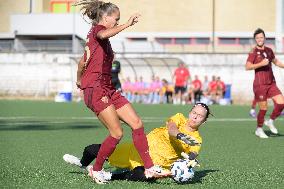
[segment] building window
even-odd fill
[[[265,44],[270,45],[275,45],[275,38],[266,38],[265,43]]]
[[[169,44],[173,44],[173,39],[171,38],[156,38],[156,41],[159,43],[164,45]]]
[[[237,38],[221,38],[223,37],[219,38],[219,44],[224,45],[233,45],[237,44]]]
[[[210,44],[210,39],[208,38],[195,38],[195,44],[202,45],[206,45]]]
[[[76,1],[77,0],[51,0],[50,3],[50,8],[52,13],[67,13],[72,12],[76,10],[76,7],[72,6]]]
[[[175,38],[175,43],[174,44],[182,45],[186,44],[190,44],[191,42],[191,38]]]
[[[147,38],[145,37],[134,37],[132,38],[128,38],[129,41],[136,42],[146,42],[147,40]]]
[[[249,38],[239,38],[239,44],[242,45],[249,45],[253,44],[253,39]]]

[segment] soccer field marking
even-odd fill
[[[71,122],[75,120],[98,120],[98,118],[96,117],[48,117],[28,116],[10,116],[8,117],[0,117],[0,121],[7,120],[31,120],[46,121],[50,123],[62,123]],[[227,121],[236,122],[245,122],[249,121],[255,122],[256,120],[257,119],[247,118],[212,118],[207,121],[212,122],[229,122]],[[163,122],[167,120],[169,118],[167,117],[142,117],[143,122]],[[279,118],[276,120],[284,120],[284,118]],[[57,120],[55,121],[47,121],[49,120]],[[17,122],[20,123],[22,122]]]

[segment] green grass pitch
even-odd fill
[[[101,142],[107,134],[107,130],[102,125],[82,103],[57,103],[46,101],[23,101],[1,100],[0,105],[0,188],[108,188],[112,189],[123,188],[135,189],[142,188],[218,188],[284,188],[284,130],[283,117],[275,122],[280,134],[266,139],[259,139],[254,134],[256,121],[248,116],[249,106],[211,106],[214,117],[209,118],[207,122],[200,130],[203,140],[203,144],[199,159],[201,166],[196,171],[194,180],[190,184],[179,185],[169,178],[159,180],[154,183],[149,183],[122,181],[115,181],[103,186],[95,184],[83,173],[74,167],[67,165],[61,157],[66,153],[80,156],[84,147],[89,144]],[[191,106],[155,105],[133,105],[144,121],[146,132],[163,125],[167,117],[179,112],[186,114]],[[125,133],[123,141],[131,140],[130,129],[123,125]]]

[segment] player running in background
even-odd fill
[[[264,133],[263,128],[263,124],[267,125],[272,133],[277,134],[278,132],[274,125],[273,121],[280,115],[284,107],[284,98],[281,92],[278,88],[273,74],[272,67],[272,63],[281,68],[284,68],[284,64],[277,59],[276,59],[272,49],[264,45],[265,43],[265,34],[263,30],[258,28],[254,33],[254,37],[256,45],[249,54],[247,59],[246,66],[246,70],[255,70],[255,77],[253,85],[253,90],[255,95],[255,99],[259,106],[259,111],[257,117],[257,128],[255,132],[256,136],[263,138],[268,138],[268,136]],[[268,104],[267,103],[267,98],[271,98],[274,102],[274,108],[269,120],[265,121],[264,120],[267,109]]]
[[[163,170],[159,167],[154,165],[152,160],[148,152],[148,144],[144,130],[143,123],[131,105],[111,83],[111,69],[114,56],[109,39],[125,29],[137,23],[140,15],[136,14],[132,15],[126,23],[121,25],[118,25],[120,14],[119,8],[114,4],[96,0],[92,0],[88,1],[80,1],[75,5],[81,5],[81,11],[83,12],[83,16],[87,16],[92,22],[92,26],[88,33],[86,41],[85,52],[78,65],[76,86],[84,90],[84,100],[87,107],[93,111],[108,130],[109,134],[103,142],[99,150],[94,166],[90,171],[90,175],[97,183],[102,184],[107,182],[107,176],[109,173],[104,171],[102,168],[105,161],[113,152],[122,137],[123,133],[120,121],[121,119],[130,126],[132,131],[133,142],[142,159],[145,164],[145,172],[147,177],[154,177],[163,175]]]
[[[206,104],[198,103],[193,106],[189,114],[187,119],[183,114],[179,113],[169,118],[164,126],[153,130],[146,136],[149,143],[149,151],[154,163],[161,166],[166,169],[170,169],[170,165],[178,159],[182,158],[181,153],[184,152],[188,154],[190,160],[195,160],[199,153],[201,147],[202,139],[199,133],[199,128],[207,119],[210,114],[209,108]],[[144,173],[144,164],[133,144],[134,143],[123,143],[118,145],[114,153],[110,156],[108,160],[111,165],[118,168],[127,168],[129,171],[121,175],[113,175],[111,179],[117,179],[115,178],[137,181],[145,181],[147,179]],[[64,155],[63,159],[68,163],[81,167],[87,167],[96,157],[101,144],[92,144],[94,145],[87,146],[84,151],[81,160],[74,156],[67,154]]]

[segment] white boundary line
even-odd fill
[[[70,122],[67,120],[98,120],[98,118],[96,117],[46,117],[28,116],[13,116],[3,117],[4,116],[0,117],[0,121],[3,120],[44,120],[48,119],[49,120],[65,120],[63,121],[52,121],[48,123],[61,123]],[[254,121],[256,121],[256,119],[250,118],[209,118],[208,122],[225,122],[230,121],[235,122]],[[168,119],[167,117],[142,117],[142,121],[145,122],[160,122],[164,121]],[[284,118],[281,118],[281,117],[276,120],[284,120]]]

